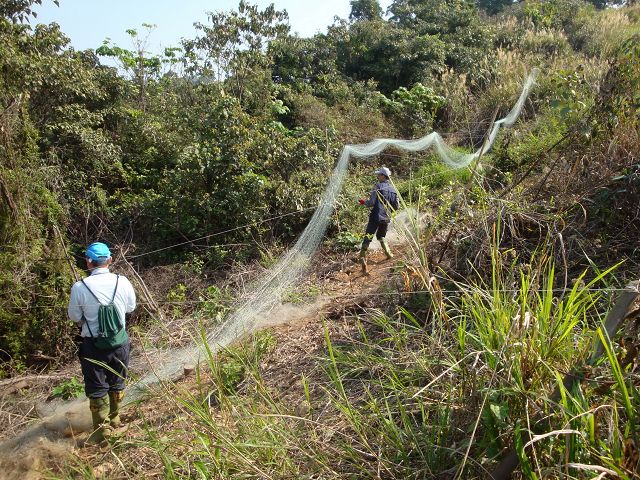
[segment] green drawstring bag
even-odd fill
[[[99,328],[98,335],[94,336],[88,324],[87,327],[96,347],[102,350],[112,350],[124,344],[128,341],[128,335],[121,321],[117,308],[113,302],[116,294],[119,280],[118,274],[112,298],[109,304],[103,305],[96,296],[89,288],[83,280],[81,280],[84,285],[91,294],[100,305],[98,312],[98,322]]]

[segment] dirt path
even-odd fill
[[[336,262],[326,268],[324,272],[318,273],[307,283],[307,287],[318,289],[319,293],[310,299],[280,304],[268,317],[262,318],[257,324],[255,330],[292,325],[301,325],[303,321],[316,320],[348,305],[356,304],[374,294],[391,274],[393,269],[397,262],[393,259],[387,260],[382,252],[373,251],[368,258],[369,274],[363,274],[360,265],[350,259],[345,262]]]
[[[387,260],[382,252],[373,248],[368,260],[370,272],[367,276],[362,273],[360,266],[354,259],[354,254],[347,259],[336,260],[315,269],[310,277],[298,290],[296,298],[275,308],[269,315],[262,318],[253,328],[253,332],[271,327],[279,338],[289,338],[295,332],[319,323],[322,318],[338,314],[346,309],[365,302],[386,282],[398,260]],[[42,478],[40,471],[46,466],[62,462],[70,452],[80,447],[91,428],[91,422],[87,399],[48,405],[42,404],[38,406],[41,419],[18,435],[0,444],[0,478],[13,479],[35,479]],[[397,255],[401,257],[401,249],[396,244]]]

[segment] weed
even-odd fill
[[[362,242],[363,236],[359,233],[355,233],[351,231],[347,230],[339,233],[334,237],[333,242],[334,247],[337,251],[342,252],[351,252],[355,250],[359,247]]]
[[[48,398],[49,399],[60,398],[64,400],[68,400],[72,398],[76,398],[81,396],[84,392],[84,385],[81,383],[74,377],[69,380],[64,381],[52,389],[51,393]]]
[[[284,303],[290,303],[296,305],[300,305],[312,301],[320,295],[322,291],[320,287],[312,284],[308,284],[298,288],[287,291],[283,294],[282,301]]]
[[[198,308],[197,313],[199,317],[205,320],[210,320],[216,323],[221,321],[224,315],[228,310],[229,293],[225,290],[223,290],[214,285],[210,285],[205,290],[198,298]]]
[[[185,284],[179,283],[172,288],[167,294],[166,299],[171,305],[171,313],[172,317],[181,317],[183,309],[183,305],[187,299],[187,288]]]

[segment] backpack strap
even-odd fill
[[[100,301],[97,297],[88,286],[85,282],[84,279],[81,279],[81,282],[98,303],[101,305]],[[84,315],[83,313],[82,315],[82,319],[86,325],[91,337],[95,338],[89,326],[89,324]]]
[[[86,320],[86,319],[83,314],[82,317],[82,319],[86,325],[91,337],[91,338],[95,338],[95,337],[92,332],[89,326],[89,324]]]
[[[99,299],[98,298],[91,290],[85,282],[84,279],[79,280],[82,282],[82,283],[93,297],[100,305],[102,305]]]
[[[114,289],[113,295],[111,300],[110,305],[112,305],[115,299],[116,294],[118,286],[119,280],[119,275],[117,275],[115,288]],[[122,321],[119,314],[117,316],[118,324],[121,330],[123,327],[124,329]]]
[[[117,291],[119,280],[119,275],[117,275],[116,283],[112,297],[111,301],[110,303],[112,304],[114,302],[116,293]]]

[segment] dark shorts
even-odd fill
[[[79,355],[85,386],[85,393],[88,398],[101,398],[111,392],[124,390],[128,367],[129,360],[130,344],[128,342],[112,350],[101,350],[96,347],[93,339],[85,337],[79,349]]]
[[[389,223],[387,222],[376,221],[376,220],[370,218],[365,231],[365,241],[370,242],[373,238],[374,234],[378,240],[380,240],[385,237],[388,229]]]

